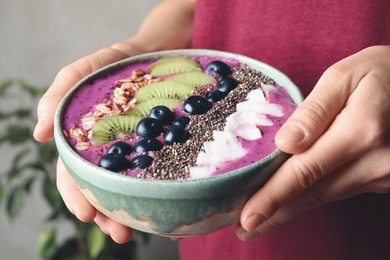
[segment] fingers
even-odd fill
[[[282,127],[277,134],[275,138],[275,142],[280,149],[288,153],[296,154],[287,161],[266,184],[263,188],[252,197],[245,206],[241,216],[241,222],[245,230],[249,231],[253,230],[267,219],[284,203],[298,194],[324,176],[327,172],[349,160],[348,153],[350,135],[344,139],[340,138],[336,131],[324,133],[331,128],[331,126],[337,116],[343,109],[351,91],[349,88],[343,88],[342,94],[338,85],[351,85],[349,77],[337,77],[339,70],[333,69],[325,73],[317,85],[315,89]],[[341,155],[334,153],[336,149],[335,145]],[[341,152],[346,150],[346,154]],[[335,144],[331,147],[329,144]]]
[[[312,92],[296,110],[293,114],[281,128],[274,139],[278,147],[285,152],[294,154],[304,151],[318,139],[326,130],[334,120],[338,114],[343,108],[351,93],[358,84],[360,80],[364,75],[363,73],[354,76],[350,75],[348,63],[343,61],[329,68],[323,75]]]
[[[311,187],[307,189],[280,207],[270,218],[266,219],[258,226],[254,230],[247,231],[243,226],[239,224],[236,231],[237,235],[241,240],[246,241],[250,240],[259,235],[270,231],[276,228],[300,214],[310,209],[334,200],[330,198],[332,191],[325,190],[333,186],[328,186],[329,184],[337,186],[343,186],[343,183],[337,183],[337,175],[336,173],[331,176],[327,176]],[[348,186],[352,186],[358,182],[359,182],[358,178],[348,183],[344,183]],[[344,199],[354,195],[350,193],[348,196],[343,192],[342,195]],[[337,192],[335,189],[333,192]]]
[[[38,105],[37,111],[38,117],[38,121],[34,131],[34,137],[37,141],[44,142],[52,139],[54,126],[53,124],[55,111],[59,103],[65,94],[81,79],[99,68],[124,58],[128,57],[128,54],[117,49],[111,48],[106,48],[85,57],[63,68],[57,75],[53,83],[41,99]]]
[[[100,227],[102,231],[108,235],[112,236],[111,237],[116,243],[121,244],[125,243],[131,240],[132,238],[132,232],[131,228],[125,226],[109,218],[103,214],[99,212],[98,211],[94,220],[96,224]]]
[[[361,120],[358,113],[354,117],[351,113],[345,112],[345,114],[340,114],[338,118],[318,140],[308,149],[302,153],[293,155],[289,160],[285,162],[265,185],[248,201],[243,210],[241,217],[242,226],[248,231],[254,230],[257,227],[265,220],[270,218],[277,210],[296,196],[313,185],[322,178],[329,173],[361,155],[369,149],[365,145],[366,142],[356,143],[356,136],[360,136],[363,138],[365,129],[356,129],[355,125]],[[354,144],[354,149],[350,146]]]
[[[129,241],[132,237],[132,230],[129,228],[109,218],[100,212],[95,209],[87,200],[75,184],[72,178],[65,168],[61,160],[59,158],[57,169],[57,187],[68,209],[80,220],[84,222],[89,222],[93,220],[97,223],[103,232],[111,236],[114,241],[121,244]]]
[[[276,142],[281,150],[294,154],[252,198],[246,204],[241,215],[241,225],[237,230],[238,236],[244,240],[249,239],[258,233],[268,231],[302,212],[326,202],[335,200],[344,199],[365,192],[390,192],[390,170],[386,161],[389,157],[389,132],[388,113],[390,108],[388,101],[389,94],[388,89],[390,79],[385,66],[380,55],[376,53],[373,60],[365,55],[372,55],[372,50],[352,56],[335,65],[325,73],[310,96],[289,120],[277,135]]]
[[[237,226],[237,235],[242,241],[247,241],[260,234],[266,233],[288,221],[298,215],[308,210],[329,202],[345,199],[367,192],[384,193],[390,192],[390,166],[385,162],[390,154],[390,147],[387,146],[381,149],[370,152],[344,165],[322,179],[308,189],[298,195],[282,206],[268,219],[252,231],[248,232],[240,225]]]
[[[375,101],[379,101],[378,95],[382,95],[376,91],[384,92],[382,98],[388,97],[389,84],[390,78],[388,73],[389,67],[388,62],[383,62],[389,59],[390,55],[390,47],[386,46],[375,46],[361,51],[340,61],[327,69],[318,82],[311,93],[301,105],[297,109],[276,135],[275,141],[278,147],[285,152],[294,154],[304,151],[318,139],[327,129],[347,103],[356,96],[363,102],[359,104],[355,102],[355,105],[368,105]],[[358,95],[354,94],[355,90],[360,86],[361,91],[366,91],[367,95]],[[379,105],[383,107],[390,102],[385,103],[381,102]],[[366,97],[376,95],[372,100]],[[361,111],[365,110],[360,107]]]
[[[266,185],[253,196],[244,207],[241,217],[242,226],[238,228],[237,234],[242,239],[247,240],[260,233],[266,232],[274,228],[307,210],[331,201],[345,199],[366,192],[386,193],[390,191],[390,168],[385,160],[390,154],[389,147],[367,151],[367,147],[355,143],[355,148],[351,147],[352,137],[361,135],[357,133],[348,139],[348,135],[352,130],[347,128],[343,130],[348,134],[341,134],[343,129],[336,127],[331,127],[329,132],[340,133],[340,138],[333,140],[329,133],[324,134],[313,146],[303,153],[292,156],[275,174]],[[326,149],[325,143],[335,150]],[[362,144],[367,143],[362,136]]]
[[[80,220],[84,222],[88,222],[93,220],[96,217],[97,211],[87,200],[75,184],[72,178],[68,172],[63,164],[61,159],[59,158],[57,166],[57,187],[63,199],[65,204],[69,210],[71,212]]]
[[[303,191],[315,183],[328,173],[360,155],[367,148],[364,143],[356,145],[356,138],[365,134],[364,129],[354,127],[361,122],[359,110],[354,108],[358,105],[347,107],[349,98],[366,74],[365,70],[355,72],[353,78],[349,72],[350,62],[343,61],[335,65],[324,74],[311,94],[295,112],[277,134],[275,142],[282,151],[295,154],[287,162],[283,164],[270,180],[248,202],[244,208],[241,217],[242,226],[248,231],[253,230],[263,222],[271,217],[276,210]],[[355,144],[353,148],[350,144]]]

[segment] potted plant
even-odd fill
[[[47,202],[50,210],[47,220],[47,225],[37,238],[37,253],[43,259],[95,259],[114,260],[127,259],[136,259],[138,243],[147,243],[149,236],[140,232],[136,232],[134,239],[126,244],[118,245],[107,236],[93,223],[84,223],[78,220],[68,211],[57,190],[55,183],[55,164],[58,156],[54,142],[40,143],[36,142],[32,136],[33,129],[36,122],[35,107],[37,101],[46,90],[46,87],[39,87],[28,84],[24,81],[6,80],[0,83],[0,103],[14,99],[25,99],[32,102],[25,102],[23,107],[0,108],[0,147],[11,144],[15,152],[10,161],[10,167],[0,174],[0,207],[4,208],[6,214],[9,219],[16,221],[34,185],[40,185],[42,198]],[[59,230],[55,224],[66,220],[73,228],[73,235],[64,241],[59,241],[58,236]]]

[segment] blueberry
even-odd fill
[[[160,141],[154,138],[146,138],[137,142],[134,146],[134,151],[138,153],[142,152],[153,151],[158,151],[162,149],[163,145]]]
[[[189,114],[196,115],[202,114],[206,113],[209,109],[210,108],[210,104],[208,100],[205,98],[201,96],[194,95],[187,98],[183,103],[183,108],[182,106],[183,111]]]
[[[231,68],[225,63],[221,61],[215,60],[217,61],[213,61],[206,65],[205,70],[205,72],[214,76],[217,75],[223,78],[224,78],[231,74]]]
[[[219,101],[226,97],[226,93],[222,92],[219,90],[215,90],[208,92],[206,95],[207,100],[212,103],[218,102]]]
[[[217,83],[218,90],[222,92],[227,94],[232,90],[238,86],[238,82],[233,78],[225,78],[223,79]]]
[[[177,125],[173,125],[169,127],[164,135],[164,143],[170,145],[176,143],[183,143],[186,139],[188,134],[186,130],[181,126]]]
[[[171,125],[178,125],[184,128],[189,124],[190,120],[190,118],[186,116],[178,116],[172,123]]]
[[[131,165],[132,165],[131,169],[142,169],[146,168],[152,164],[153,160],[154,159],[150,156],[146,155],[139,155],[131,160]]]
[[[127,160],[125,156],[120,154],[114,153],[109,153],[102,156],[98,164],[99,166],[111,171],[117,172],[130,168],[130,161]]]
[[[132,152],[132,148],[131,145],[127,143],[122,141],[118,141],[111,146],[109,148],[107,152],[107,153],[111,153],[120,154],[126,156],[124,155],[128,155]]]
[[[160,106],[156,106],[151,109],[149,115],[149,117],[157,119],[164,125],[171,123],[174,118],[174,114],[168,107],[161,105]]]
[[[142,118],[138,123],[136,127],[136,134],[141,137],[146,138],[151,138],[156,137],[162,133],[163,131],[163,124],[158,120],[154,118]]]

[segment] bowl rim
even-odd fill
[[[284,153],[281,150],[277,149],[272,153],[259,161],[238,169],[222,174],[203,178],[180,180],[164,180],[146,179],[127,176],[113,172],[97,166],[85,159],[80,155],[71,147],[63,133],[62,125],[61,121],[64,110],[68,101],[79,87],[83,85],[88,80],[111,68],[125,66],[137,62],[154,59],[163,56],[205,56],[218,57],[236,60],[260,71],[274,79],[276,83],[286,88],[293,100],[299,105],[304,99],[302,94],[297,86],[291,81],[289,77],[277,69],[261,61],[239,54],[229,52],[205,49],[180,49],[176,50],[159,51],[142,54],[123,59],[100,68],[83,78],[70,89],[61,100],[56,110],[54,121],[54,137],[60,156],[64,155],[71,156],[75,163],[82,163],[86,167],[84,173],[74,173],[84,180],[94,181],[94,184],[104,189],[107,185],[107,181],[115,183],[119,186],[118,189],[123,190],[130,185],[137,186],[142,184],[151,185],[160,189],[165,186],[168,190],[174,186],[176,190],[178,186],[184,191],[188,191],[188,187],[199,186],[208,187],[212,187],[217,183],[228,181],[235,178],[239,178],[246,172],[250,172],[257,168],[259,165],[271,160],[275,157]],[[139,197],[146,194],[141,189],[137,189]],[[134,195],[134,191],[128,192]],[[94,177],[98,174],[98,178]]]

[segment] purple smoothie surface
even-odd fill
[[[72,97],[67,104],[63,116],[63,128],[65,132],[73,128],[82,128],[82,118],[89,113],[96,111],[95,105],[107,102],[112,96],[114,89],[118,86],[117,81],[123,79],[127,78],[132,74],[134,70],[140,70],[148,74],[148,67],[157,60],[151,60],[147,62],[137,63],[103,74],[104,75],[92,80],[88,80],[80,87],[75,91]],[[276,132],[292,113],[295,109],[297,105],[295,104],[285,88],[275,84],[274,86],[276,90],[269,93],[266,97],[267,103],[274,103],[283,106],[283,115],[279,117],[266,116],[273,121],[273,126],[263,126],[259,127],[262,134],[261,138],[251,141],[238,137],[239,142],[248,152],[239,159],[226,162],[220,167],[214,171],[212,175],[220,174],[241,168],[264,158],[276,150],[276,146],[274,140]],[[69,137],[68,140],[70,145],[84,158],[97,166],[100,159],[107,151],[114,141],[98,146],[92,144],[88,149],[82,150],[76,149],[77,140]],[[239,61],[232,59],[227,59],[215,57],[191,57],[196,61],[204,68],[210,62],[216,60],[221,60],[233,68],[238,68],[244,66]],[[120,173],[132,176],[141,176],[145,178],[151,178],[144,175],[139,175],[140,170],[127,170]],[[126,141],[133,146],[137,140],[134,133],[126,137]],[[177,115],[185,113],[179,107],[175,110]],[[137,155],[134,153],[128,157],[132,158]],[[176,179],[171,176],[169,179]]]

